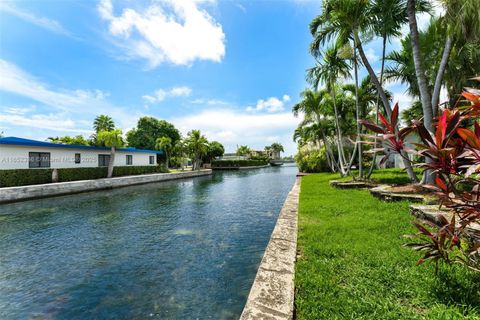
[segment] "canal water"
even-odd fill
[[[285,166],[242,171],[215,172],[212,176],[131,187],[37,200],[14,204],[0,205],[0,319],[237,319],[240,315],[277,217],[285,199],[295,180],[296,167]]]

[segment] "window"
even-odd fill
[[[75,153],[75,164],[80,164],[81,162],[81,154],[79,153]]]
[[[107,167],[109,165],[110,159],[110,155],[103,155],[101,153],[98,157],[98,166],[101,167]]]
[[[155,157],[153,156],[149,156],[149,164],[155,164]]]
[[[50,153],[49,153],[30,152],[29,155],[29,168],[49,168],[50,166]]]
[[[131,155],[126,155],[126,165],[132,165],[133,163],[133,156]]]

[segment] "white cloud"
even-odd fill
[[[101,18],[109,22],[109,33],[116,39],[116,44],[124,50],[127,57],[146,59],[152,68],[156,67],[165,62],[172,63],[176,65],[188,65],[197,60],[208,60],[220,62],[225,54],[225,35],[221,25],[201,6],[205,3],[212,3],[216,1],[186,0],[165,0],[153,3],[144,10],[136,10],[132,8],[124,8],[120,16],[115,16],[111,0],[102,0],[97,8]]]
[[[265,100],[263,99],[258,100],[256,106],[254,107],[247,107],[246,111],[253,112],[263,111],[265,110],[268,112],[273,113],[281,111],[285,110],[284,109],[285,103],[289,102],[291,98],[287,95],[283,95],[282,99],[280,100],[279,98],[275,97],[271,97]]]
[[[43,115],[39,114],[30,116],[26,116],[17,114],[7,115],[0,115],[0,123],[7,123],[16,126],[23,126],[31,128],[46,129],[54,131],[65,132],[83,133],[87,134],[91,133],[91,130],[85,129],[80,129],[76,128],[76,123],[71,118],[67,117],[63,114],[53,114]]]
[[[234,5],[241,11],[244,13],[248,12],[247,11],[245,7],[244,5],[243,7],[243,5],[239,3],[235,3]]]
[[[296,146],[292,139],[292,135],[300,120],[296,118],[289,112],[270,114],[247,114],[241,111],[224,108],[223,109],[215,108],[217,109],[204,110],[199,113],[171,119],[172,122],[185,134],[192,129],[199,129],[206,135],[209,140],[217,140],[225,145],[227,152],[231,152],[235,151],[237,145],[248,145],[252,148],[259,149],[263,149],[264,146],[273,143],[273,139],[283,144],[287,154],[295,154]]]
[[[379,56],[376,54],[374,49],[370,47],[365,52],[365,54],[367,58],[370,63],[373,63],[379,60]]]
[[[168,97],[178,97],[185,96],[185,97],[190,95],[192,91],[190,87],[184,86],[180,86],[182,87],[173,87],[172,89],[168,90],[160,89],[156,90],[153,94],[147,95],[142,96],[142,97],[145,101],[146,102],[151,104],[156,103],[162,102],[164,100]]]
[[[0,3],[0,11],[6,12],[19,18],[25,21],[55,33],[66,35],[71,35],[69,31],[64,28],[58,21],[44,17],[40,17],[33,14],[29,12],[23,10],[9,3],[2,2],[4,3]]]
[[[71,128],[71,132],[78,132],[78,130],[87,130],[86,123],[90,123],[94,116],[104,113],[111,115],[120,127],[131,127],[135,120],[131,112],[121,107],[112,104],[105,99],[110,95],[103,91],[96,89],[92,90],[76,89],[72,90],[62,89],[51,89],[47,84],[43,83],[17,66],[7,61],[0,59],[0,91],[8,92],[23,97],[28,98],[41,104],[37,107],[46,106],[55,110],[65,116],[59,117],[56,121],[56,125],[62,129]],[[52,129],[53,125],[49,124],[48,119],[52,120],[54,116],[50,114],[47,119],[45,115],[39,113],[25,117],[26,110],[19,110],[23,107],[14,107],[0,106],[0,109],[10,114],[10,116],[4,116],[0,119],[4,122],[16,121],[23,117],[25,121],[19,121],[15,124],[28,126],[35,121],[37,121],[36,127],[41,127],[42,125],[47,129]],[[75,123],[84,128],[71,127],[69,124],[70,118],[75,119]],[[87,119],[91,120],[83,122],[81,121]]]

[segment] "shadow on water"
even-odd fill
[[[39,318],[75,319],[82,318],[128,318],[189,319],[193,318],[236,319],[240,314],[283,201],[294,183],[296,168],[283,167],[240,171],[216,172],[211,176],[44,199],[0,206],[0,319]]]

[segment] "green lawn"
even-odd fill
[[[414,232],[407,202],[393,203],[384,203],[374,198],[365,190],[339,190],[329,187],[329,180],[339,177],[332,174],[317,174],[302,178],[299,213],[299,227],[298,242],[299,256],[296,267],[296,309],[297,319],[480,319],[480,277],[457,266],[440,268],[439,275],[435,275],[433,265],[415,266],[419,253],[401,247],[408,240],[401,236]]]
[[[410,183],[410,179],[408,177],[406,173],[403,169],[395,168],[390,168],[388,169],[379,169],[374,170],[370,178],[373,182],[381,184],[406,184]],[[351,181],[352,179],[351,175],[343,178],[335,177],[336,180],[343,181]],[[422,175],[422,169],[414,169],[416,173],[418,178],[421,179]],[[357,175],[358,171],[353,170],[353,175]]]

